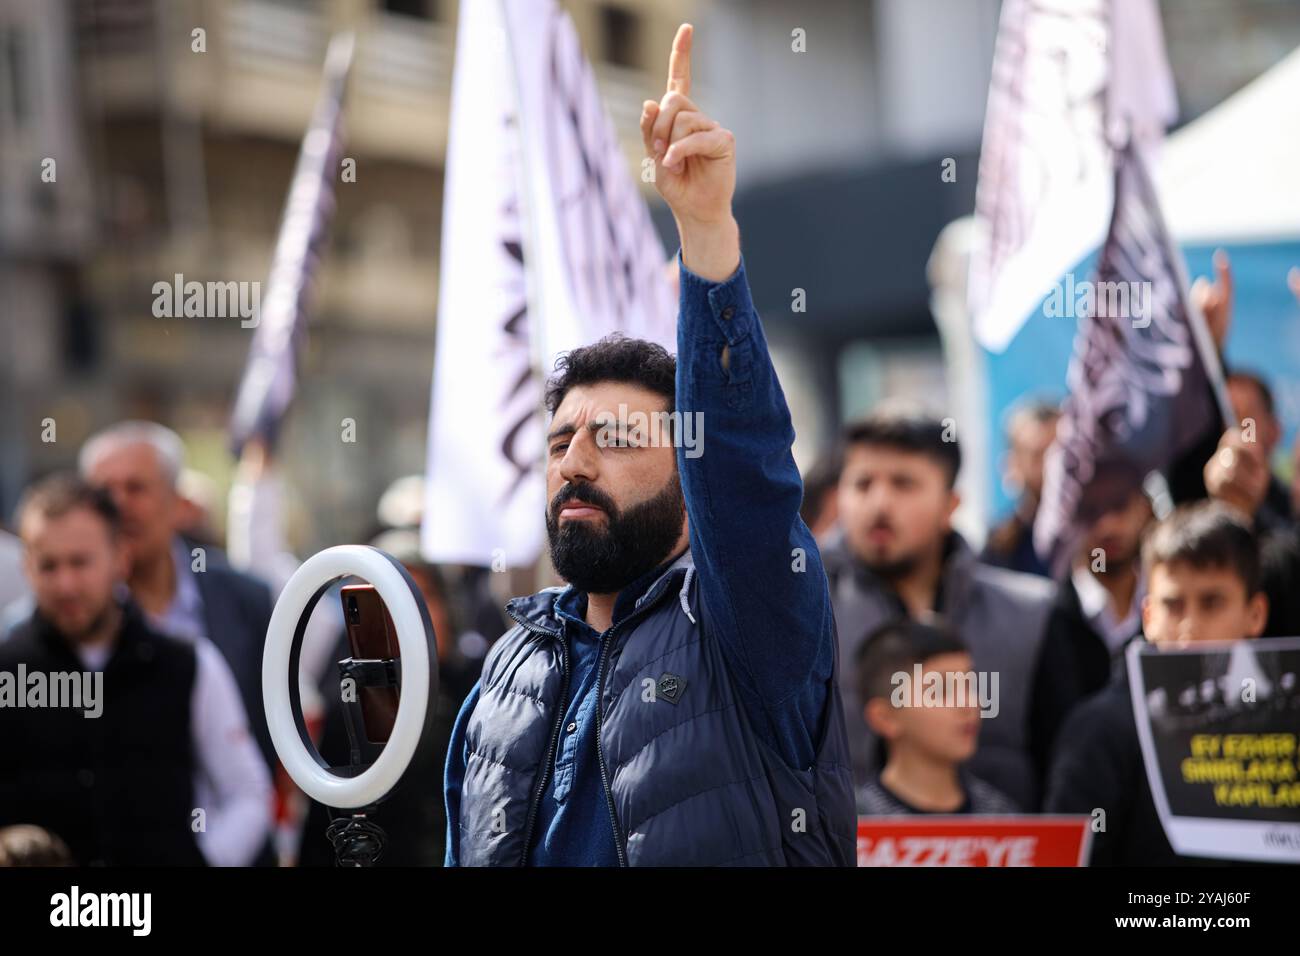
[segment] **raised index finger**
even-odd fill
[[[1222,288],[1224,294],[1231,300],[1233,288],[1233,278],[1228,254],[1224,250],[1218,249],[1213,258],[1213,263],[1216,270],[1218,281]]]
[[[677,92],[685,96],[689,96],[691,82],[690,69],[690,55],[693,33],[692,24],[682,24],[677,31],[670,56],[667,92]]]

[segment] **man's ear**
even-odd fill
[[[1268,597],[1264,591],[1260,590],[1248,600],[1247,609],[1247,623],[1246,638],[1255,638],[1261,635],[1267,624],[1269,605]]]
[[[892,706],[887,698],[875,697],[869,700],[863,709],[864,717],[869,728],[875,732],[878,736],[891,741],[898,736],[900,729],[897,717]]]
[[[1141,602],[1141,620],[1143,635],[1149,638],[1151,631],[1151,624],[1153,613],[1153,607],[1151,599],[1149,595],[1144,595]]]
[[[959,492],[954,487],[949,494],[949,499],[946,516],[950,525],[956,511],[960,506],[962,498]]]

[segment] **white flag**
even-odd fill
[[[616,331],[657,341],[675,351],[675,304],[664,270],[665,254],[600,99],[593,72],[582,53],[570,19],[550,0],[476,0],[461,5],[453,88],[443,221],[442,259],[422,545],[426,558],[441,562],[518,567],[534,562],[544,539],[544,509],[542,388],[558,354]]]
[[[503,0],[519,96],[524,180],[525,256],[529,271],[530,300],[535,306],[538,354],[548,370],[559,353],[615,332],[656,341],[675,352],[676,305],[664,273],[665,253],[601,99],[592,68],[584,56],[570,16],[552,0]]]
[[[1065,272],[1098,247],[1107,230],[1113,198],[1114,150],[1131,138],[1147,144],[1159,138],[1177,110],[1155,0],[1006,0],[1002,7],[981,152],[976,203],[976,239],[970,267],[969,298],[976,340],[989,351],[1005,350],[1033,309]]]
[[[437,333],[427,458],[426,502],[421,547],[429,560],[452,563],[525,565],[535,559],[541,542],[542,477],[535,465],[541,456],[542,438],[538,409],[540,384],[530,351],[517,187],[518,141],[507,45],[499,2],[463,3],[458,28],[445,187]]]

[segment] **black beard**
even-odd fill
[[[579,591],[598,594],[616,593],[664,563],[671,555],[680,537],[686,512],[679,476],[675,472],[663,490],[651,498],[621,512],[605,493],[587,483],[566,485],[552,500],[546,519],[552,565],[562,578]],[[585,520],[568,521],[560,527],[557,516],[565,503],[576,499],[600,507],[607,514],[608,526],[602,529]]]
[[[869,570],[882,579],[892,582],[908,576],[914,572],[921,562],[920,558],[914,555],[898,557],[891,561],[873,563],[864,562]]]

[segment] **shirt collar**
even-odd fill
[[[173,603],[186,612],[194,612],[202,608],[202,597],[191,566],[191,554],[184,540],[178,536],[173,539],[172,554],[175,568],[176,590]]]
[[[1109,608],[1109,594],[1085,565],[1076,565],[1072,571],[1072,582],[1078,596],[1081,609],[1085,617],[1092,622]]]
[[[1111,606],[1110,594],[1084,563],[1074,567],[1071,573],[1071,580],[1079,600],[1080,608],[1084,616],[1102,638],[1113,654],[1138,630],[1141,604],[1145,591],[1145,577],[1140,575],[1128,614],[1123,619],[1119,619]]]
[[[679,569],[693,567],[693,559],[689,547],[682,554],[648,572],[621,590],[615,604],[613,623],[617,624],[634,612],[652,592],[662,579]],[[563,621],[577,623],[589,627],[585,620],[588,599],[587,593],[568,586],[557,595],[553,604],[554,613]]]

